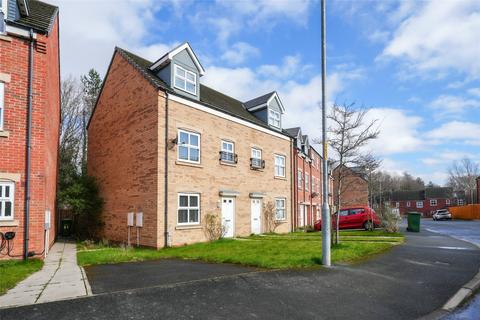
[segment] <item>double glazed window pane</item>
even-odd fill
[[[199,223],[199,195],[179,195],[178,221],[178,223],[182,224],[193,223]]]
[[[196,162],[199,162],[200,158],[199,136],[198,134],[190,133],[182,131],[179,131],[178,152],[178,156],[180,160],[184,160]]]
[[[13,204],[14,189],[13,184],[0,184],[0,219],[2,218],[6,218],[10,219],[13,218]]]
[[[176,65],[175,68],[175,87],[193,94],[196,94],[196,77],[194,73],[186,70]]]

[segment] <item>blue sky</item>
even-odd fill
[[[383,158],[383,169],[395,173],[405,171],[440,184],[445,182],[448,167],[453,160],[467,157],[480,161],[480,46],[478,36],[480,28],[480,2],[475,0],[415,1],[327,1],[327,25],[328,103],[353,102],[371,108],[368,119],[379,119],[381,136],[364,150]],[[140,1],[114,0],[100,2],[72,0],[51,0],[60,7],[61,31],[62,74],[78,76],[93,66],[103,74],[106,70],[115,45],[122,47],[154,60],[179,43],[189,41],[207,71],[202,82],[244,101],[272,90],[277,90],[287,110],[284,121],[288,126],[302,126],[304,133],[320,138],[320,112],[318,105],[320,98],[320,1],[245,0],[241,1]]]

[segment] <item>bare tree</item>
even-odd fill
[[[70,183],[72,174],[79,170],[82,138],[82,111],[83,107],[82,100],[82,91],[78,81],[71,77],[67,77],[61,84],[61,107],[60,140],[59,152],[60,158],[60,184]]]
[[[480,168],[479,164],[468,158],[465,158],[459,161],[454,161],[448,171],[449,175],[447,185],[451,187],[457,191],[465,191],[465,194],[470,198],[470,202],[473,202],[473,194],[476,188],[476,179],[480,174]]]
[[[274,233],[276,229],[280,223],[281,222],[277,220],[276,214],[276,210],[275,206],[273,202],[270,201],[265,204],[264,210],[263,208],[263,213],[265,221],[265,228],[268,233]]]
[[[355,161],[358,167],[360,167],[365,174],[367,178],[368,186],[368,192],[369,204],[371,207],[373,202],[372,198],[374,186],[374,181],[373,177],[374,173],[378,170],[382,162],[382,160],[369,153],[369,154],[360,155]]]
[[[358,160],[361,155],[361,148],[365,146],[368,142],[378,137],[379,131],[376,119],[365,124],[365,117],[369,110],[365,108],[355,108],[355,103],[351,104],[334,104],[332,111],[327,117],[330,122],[329,133],[329,143],[332,148],[338,157],[336,179],[337,210],[341,210],[341,197],[344,190],[342,187],[342,182],[348,174],[348,170],[347,165],[354,164]],[[335,230],[335,243],[339,244],[339,218],[337,214]]]

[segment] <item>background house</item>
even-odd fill
[[[39,256],[47,253],[55,238],[55,225],[58,145],[59,137],[60,107],[59,39],[58,8],[40,1],[2,0],[0,10],[0,232],[4,234],[14,231],[15,237],[10,242],[10,252],[5,248],[1,253],[0,258],[21,257],[29,254]]]
[[[368,206],[368,182],[362,169],[360,168],[343,166],[342,173],[343,179],[342,184],[340,189],[341,207],[362,206]],[[333,171],[333,189],[334,203],[338,208],[338,187],[340,172],[340,168],[338,165]]]

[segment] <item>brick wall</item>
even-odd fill
[[[31,174],[30,231],[29,250],[40,254],[44,249],[44,224],[45,210],[50,210],[52,215],[52,228],[50,232],[50,246],[55,239],[55,204],[57,177],[58,140],[59,126],[59,89],[58,20],[57,18],[50,36],[37,35],[37,40],[47,44],[47,54],[34,50],[34,67],[32,120],[31,159]],[[16,231],[13,254],[20,257],[23,253],[24,227],[25,183],[25,171],[27,112],[29,41],[15,36],[1,36],[0,41],[0,75],[8,75],[10,81],[5,84],[5,101],[4,130],[0,137],[0,179],[15,181],[15,191],[14,220],[0,222],[0,232]]]
[[[342,208],[354,206],[364,206],[368,205],[368,182],[364,179],[356,174],[352,172],[347,168],[342,175],[344,175],[341,188],[341,206]],[[339,178],[338,180],[339,170],[337,167],[333,173],[334,179],[333,184],[333,188],[334,202],[337,207],[338,188]]]
[[[103,236],[108,239],[119,242],[126,242],[128,229],[127,224],[127,212],[142,210],[144,218],[144,227],[140,230],[140,241],[142,245],[155,247],[159,246],[157,221],[159,212],[159,197],[163,194],[162,187],[158,184],[159,170],[159,150],[163,145],[158,136],[160,129],[158,119],[158,91],[122,57],[119,53],[115,53],[93,117],[88,130],[89,134],[88,145],[88,172],[98,179],[101,195],[105,201],[102,217],[105,224],[103,231]]]

